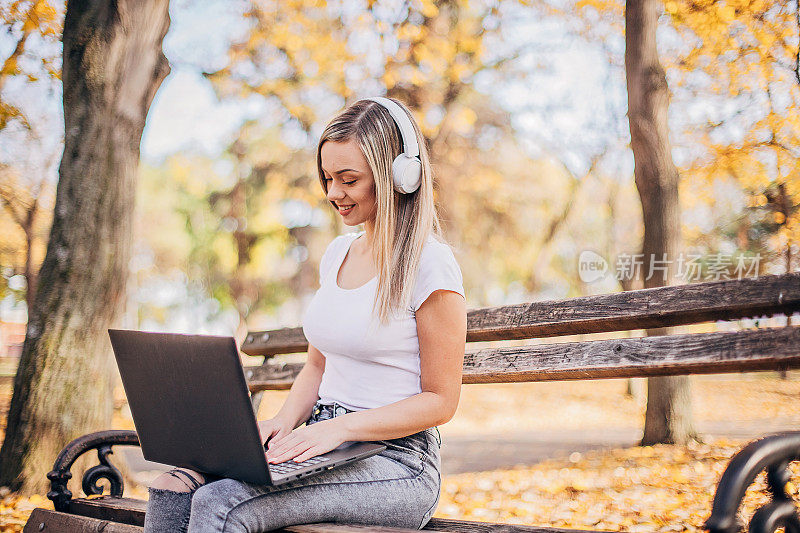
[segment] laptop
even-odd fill
[[[143,454],[147,460],[262,485],[280,485],[380,453],[387,446],[371,442],[347,441],[331,451],[298,463],[291,460],[275,464],[267,463],[266,444],[262,443],[234,337],[149,332],[132,330],[108,329],[109,335]]]

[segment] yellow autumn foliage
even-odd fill
[[[710,204],[716,201],[713,187],[717,180],[735,180],[745,197],[763,195],[766,191],[785,190],[787,195],[767,209],[761,209],[761,220],[778,225],[772,244],[782,247],[772,250],[780,256],[787,246],[799,243],[800,193],[797,161],[800,157],[800,72],[796,63],[797,45],[796,3],[789,0],[665,0],[664,7],[670,38],[662,41],[660,57],[666,71],[673,97],[670,104],[672,108],[704,107],[704,111],[697,120],[681,120],[684,129],[672,132],[677,142],[692,155],[679,168],[683,180],[705,184],[694,189],[701,194],[697,199]],[[624,0],[579,0],[575,5],[577,15],[589,21],[597,12],[611,22],[621,33],[624,25]]]

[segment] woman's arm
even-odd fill
[[[421,393],[385,406],[349,413],[333,419],[340,421],[348,441],[372,441],[399,438],[449,421],[455,413],[460,395],[466,339],[466,303],[463,296],[453,291],[440,289],[433,292],[416,311],[417,330],[420,348]]]
[[[282,407],[275,417],[290,421],[293,429],[298,427],[308,419],[314,405],[319,398],[318,393],[321,380],[325,367],[325,356],[317,349],[309,343],[307,361],[295,379],[289,394]]]

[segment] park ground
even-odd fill
[[[633,395],[625,394],[629,384],[624,379],[568,382],[465,385],[457,413],[451,421],[441,427],[443,468],[442,494],[434,517],[614,531],[698,531],[708,516],[716,484],[730,457],[752,438],[774,431],[800,429],[800,372],[789,372],[785,380],[772,372],[692,377],[694,417],[703,441],[686,445],[637,446],[644,418],[645,381],[633,380]],[[20,531],[32,508],[53,506],[43,495],[23,500],[4,494],[0,504],[0,531]],[[125,488],[128,496],[147,499],[147,483],[161,471],[131,456],[138,485]],[[745,520],[767,499],[763,473],[747,494],[741,513]],[[258,418],[270,417],[278,410],[289,391],[266,392]],[[118,391],[113,428],[133,429],[122,391]],[[3,430],[11,392],[10,380],[0,381],[0,435]],[[793,463],[794,477],[788,488],[798,499],[800,465]]]

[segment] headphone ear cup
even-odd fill
[[[421,163],[418,157],[410,157],[404,154],[400,154],[394,159],[392,166],[395,191],[407,194],[416,191],[419,187],[421,183]]]

